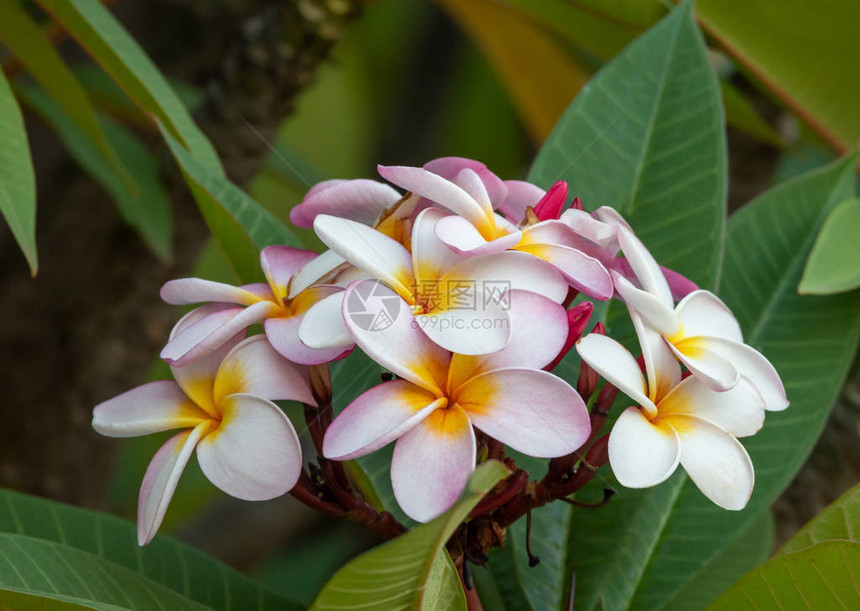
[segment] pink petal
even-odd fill
[[[637,407],[629,407],[619,416],[610,433],[608,449],[609,459],[613,472],[619,483],[629,488],[644,488],[657,485],[670,477],[679,464],[681,453],[681,445],[675,429],[665,423],[649,421]]]
[[[717,505],[728,510],[740,510],[745,507],[752,493],[754,482],[754,472],[752,463],[745,449],[733,436],[711,423],[689,416],[674,416],[666,420],[677,430],[681,443],[681,465],[702,493]]]
[[[274,350],[264,335],[257,335],[248,338],[236,346],[224,359],[215,377],[213,393],[215,404],[219,406],[226,396],[237,393],[252,394],[267,400],[291,400],[316,405],[311,391],[306,368],[288,361]]]
[[[593,312],[593,303],[588,301],[584,301],[567,311],[568,330],[566,339],[563,346],[559,352],[550,363],[543,367],[544,370],[551,371],[562,361],[582,335],[588,323]]]
[[[471,196],[481,207],[488,216],[493,214],[493,206],[486,189],[481,179],[476,172],[468,168],[463,168],[458,174],[454,181],[459,186]]]
[[[317,365],[337,360],[349,352],[349,348],[338,347],[321,349],[310,348],[302,342],[299,336],[299,329],[305,316],[292,316],[284,318],[269,318],[264,323],[265,334],[273,348],[283,357],[295,363],[305,365]]]
[[[719,337],[736,342],[742,342],[743,338],[740,326],[730,310],[716,295],[704,290],[698,290],[687,295],[676,307],[677,316],[684,336],[710,336]]]
[[[203,318],[174,336],[162,350],[160,356],[170,365],[180,367],[219,348],[238,333],[243,332],[250,326],[280,312],[280,308],[272,302],[263,301],[244,308],[221,310]]]
[[[476,446],[474,432],[464,411],[456,406],[446,409],[438,409],[397,440],[394,451],[391,468],[391,476],[395,497],[399,505],[409,517],[421,522],[428,522],[451,507],[465,488],[469,477],[475,466]]]
[[[545,371],[513,368],[491,371],[470,379],[454,392],[457,402],[466,412],[474,425],[492,437],[523,453],[538,457],[554,457],[569,454],[580,448],[588,438],[591,430],[588,410],[577,392],[561,379]]]
[[[672,295],[675,300],[681,300],[692,292],[699,289],[698,285],[686,277],[679,273],[663,266],[659,266],[670,288]]]
[[[530,206],[533,207],[539,203],[545,194],[544,190],[530,183],[523,181],[512,181],[504,181],[507,188],[507,196],[497,207],[510,221],[517,224],[521,222],[525,219],[526,208]]]
[[[261,266],[273,293],[279,300],[287,296],[287,290],[292,276],[318,256],[316,252],[284,246],[270,246],[263,249],[260,256]]]
[[[756,389],[743,378],[731,389],[721,392],[713,391],[692,375],[677,385],[659,404],[660,417],[676,414],[694,416],[712,423],[735,437],[741,437],[753,435],[762,427],[765,419],[764,404]]]
[[[267,500],[280,496],[292,488],[298,480],[302,467],[301,447],[295,430],[287,417],[279,407],[270,401],[249,394],[233,394],[224,398],[220,405],[224,415],[217,429],[202,439],[197,446],[197,457],[202,471],[213,484],[231,496],[244,500],[257,501]]]
[[[413,280],[411,255],[403,246],[394,240],[371,228],[356,222],[327,215],[318,215],[314,222],[314,228],[317,234],[326,245],[355,266],[367,272],[373,277],[383,280],[403,296],[411,294]]]
[[[436,208],[428,208],[421,212],[416,218],[413,225],[411,237],[412,263],[415,282],[419,291],[422,283],[429,282],[435,284],[446,271],[461,261],[462,257],[454,252],[437,236],[439,224],[447,219],[457,219],[476,232],[469,222],[459,217],[451,216]],[[484,243],[483,238],[478,234],[479,239]]]
[[[181,432],[170,439],[156,452],[145,473],[141,486],[138,505],[137,534],[139,545],[144,546],[153,539],[162,521],[174,493],[180,477],[195,447],[201,438],[213,428],[210,420],[189,431]]]
[[[358,346],[371,358],[397,375],[439,395],[445,386],[450,356],[445,350],[432,342],[413,321],[409,305],[383,284],[368,280],[352,283],[345,291],[342,314],[346,325]]]
[[[326,431],[323,448],[324,457],[335,460],[348,460],[362,456],[381,448],[404,434],[433,411],[445,405],[445,400],[438,400],[436,395],[406,380],[395,380],[378,385],[361,394],[338,415]]]
[[[302,202],[290,211],[290,221],[298,227],[312,227],[316,215],[323,214],[349,219],[366,225],[373,226],[382,212],[397,202],[402,196],[387,184],[365,179],[356,179],[337,182],[322,189],[310,191]]]
[[[713,390],[720,392],[728,390],[737,384],[739,377],[738,368],[729,360],[714,349],[717,338],[694,336],[669,345],[675,355],[696,377]]]
[[[92,426],[100,434],[112,437],[131,437],[180,428],[193,427],[208,419],[208,415],[189,400],[180,387],[174,381],[155,381],[140,386],[102,403],[94,408]]]
[[[461,157],[445,157],[436,159],[424,164],[423,168],[453,182],[462,169],[469,169],[475,172],[481,179],[492,202],[497,203],[503,201],[507,194],[507,188],[508,182],[503,182],[481,162]]]
[[[609,300],[614,293],[613,283],[608,271],[598,260],[576,249],[562,246],[547,244],[531,244],[524,246],[518,246],[517,250],[531,254],[547,262],[563,275],[571,286],[591,297],[598,300]]]
[[[442,287],[460,287],[465,281],[472,282],[479,292],[489,293],[492,297],[497,298],[507,291],[516,289],[532,291],[560,303],[567,297],[568,285],[564,278],[551,266],[529,254],[513,251],[507,251],[502,253],[468,258],[447,272],[442,280]]]
[[[742,377],[747,379],[756,389],[764,402],[765,409],[769,411],[780,411],[786,409],[789,404],[783,384],[776,370],[766,357],[748,345],[722,338],[707,338],[707,348],[728,361],[736,368]]]
[[[561,220],[577,234],[583,238],[588,240],[599,246],[609,248],[615,251],[618,250],[616,231],[616,225],[604,223],[585,211],[574,209],[569,209],[562,214]]]
[[[644,378],[636,360],[629,351],[616,341],[601,334],[592,333],[580,339],[576,345],[577,350],[583,360],[609,382],[652,414],[656,414],[656,407],[648,396]]]
[[[196,278],[185,278],[169,281],[163,285],[160,294],[163,301],[173,305],[183,305],[207,302],[219,302],[234,303],[242,305],[250,305],[260,301],[261,297],[254,293],[245,289],[218,282]]]

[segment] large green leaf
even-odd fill
[[[281,221],[222,175],[212,171],[181,145],[166,129],[161,127],[162,134],[182,172],[212,233],[242,281],[251,282],[263,279],[259,261],[259,251],[269,245],[285,245],[301,247],[300,241]]]
[[[716,600],[708,609],[714,610],[729,609],[860,609],[860,590],[855,573],[860,564],[860,543],[840,541],[829,541],[798,551],[774,558],[748,574]]]
[[[27,137],[21,112],[6,78],[0,70],[0,152],[0,211],[11,229],[12,233],[27,259],[31,272],[35,276],[38,269],[35,232],[36,202],[35,177]]]
[[[124,520],[105,514],[73,507],[6,490],[0,490],[0,532],[9,533],[3,537],[19,536],[4,540],[2,554],[8,556],[19,543],[28,542],[25,548],[35,554],[50,553],[69,560],[72,567],[92,572],[104,568],[114,575],[130,580],[129,573],[135,573],[145,580],[137,589],[144,587],[178,594],[176,601],[189,599],[210,608],[225,610],[242,610],[251,608],[275,611],[290,611],[300,607],[252,582],[237,572],[196,550],[165,536],[157,536],[152,543],[142,548],[137,545],[134,525]],[[14,575],[0,558],[0,573],[4,586],[17,588]],[[29,574],[20,576],[29,584],[42,583],[42,578]],[[67,584],[68,578],[57,578],[55,585]],[[12,564],[20,570],[26,563],[17,561]],[[116,593],[116,586],[107,592]]]
[[[834,0],[824,5],[804,0],[785,0],[779,3],[768,0],[698,0],[696,13],[704,27],[733,55],[806,120],[832,145],[844,150],[860,140],[860,114],[856,110],[856,102],[860,95],[860,81],[845,76],[855,72],[860,55],[855,26],[860,20],[860,4],[854,0]]]
[[[223,170],[217,155],[208,140],[194,123],[180,99],[145,53],[122,26],[98,0],[38,0],[39,4],[54,17],[57,22],[76,39],[142,110],[153,115],[162,122],[169,132],[183,144],[199,162],[215,175],[223,175]]]
[[[125,221],[135,228],[155,255],[164,262],[170,261],[172,250],[172,222],[169,198],[160,181],[158,163],[136,136],[124,127],[110,120],[103,120],[103,130],[109,141],[127,163],[135,185],[133,190],[121,179],[95,145],[54,99],[38,86],[20,83],[14,88],[20,99],[41,115],[56,131],[70,153],[80,165],[108,191]]]
[[[134,188],[134,183],[101,128],[90,100],[86,93],[38,24],[31,18],[20,2],[12,0],[0,3],[0,39],[17,57],[30,73],[62,108],[107,164],[109,169],[117,174],[117,178],[124,181],[129,188]]]
[[[779,551],[779,555],[796,551],[819,543],[828,540],[838,539],[860,543],[860,484],[847,492],[821,512],[792,537]]]
[[[808,259],[799,288],[800,292],[806,294],[830,294],[854,289],[860,286],[860,223],[860,199],[852,199],[842,203],[833,210],[824,222]]]
[[[466,602],[457,572],[444,546],[455,530],[484,495],[510,472],[498,461],[490,461],[481,465],[475,470],[463,495],[450,510],[438,518],[362,555],[338,571],[321,592],[312,606],[314,610],[337,609],[379,609],[466,610]]]

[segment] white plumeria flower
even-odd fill
[[[168,440],[154,456],[143,479],[139,497],[137,531],[139,545],[145,545],[155,536],[183,471],[195,447],[201,470],[213,484],[231,496],[246,500],[267,500],[282,495],[294,486],[300,475],[302,464],[300,444],[295,430],[285,414],[272,400],[295,400],[315,405],[305,370],[281,357],[260,334],[242,341],[240,334],[224,342],[218,349],[184,367],[171,367],[176,381],[155,381],[131,390],[101,404],[94,409],[93,426],[100,434],[113,437],[132,437],[176,429],[187,429]],[[178,331],[222,306],[212,304],[189,313],[175,326]]]
[[[680,463],[698,488],[713,502],[725,509],[740,510],[748,503],[754,484],[754,471],[748,453],[736,438],[751,435],[760,429],[764,420],[764,405],[757,391],[747,381],[741,381],[729,391],[719,392],[710,389],[693,375],[681,380],[680,366],[659,335],[642,323],[635,312],[631,312],[642,347],[648,380],[647,384],[635,358],[615,340],[600,334],[590,334],[577,342],[577,349],[584,361],[639,405],[628,408],[621,414],[611,430],[608,450],[610,464],[619,483],[629,488],[642,488],[654,486],[666,480]]]
[[[541,259],[554,266],[573,287],[596,299],[609,299],[613,293],[612,281],[607,271],[599,261],[575,247],[576,237],[564,222],[548,220],[520,228],[495,212],[490,194],[478,173],[468,167],[463,169],[451,180],[423,168],[398,166],[390,167],[379,166],[379,173],[391,182],[413,193],[418,194],[448,209],[455,213],[438,220],[435,230],[440,239],[456,252],[465,255],[484,255],[511,250],[524,252]],[[543,191],[537,188],[538,196],[533,204],[540,200]]]
[[[182,332],[174,335],[161,352],[161,357],[171,365],[182,366],[189,363],[219,347],[223,342],[251,325],[263,322],[266,335],[273,347],[284,357],[294,362],[308,365],[324,363],[339,358],[349,346],[324,349],[311,349],[299,340],[298,331],[302,319],[309,308],[322,299],[343,290],[341,286],[317,283],[321,278],[332,273],[345,263],[333,253],[320,255],[311,251],[282,246],[270,246],[261,251],[260,260],[267,282],[236,287],[231,285],[197,278],[188,278],[169,281],[161,288],[161,298],[168,303],[178,305],[212,302],[230,305],[198,318],[194,324],[185,326]]]
[[[618,243],[639,283],[639,287],[617,272],[613,272],[616,289],[627,305],[639,315],[647,325],[658,331],[662,335],[674,354],[695,376],[712,389],[718,391],[731,389],[742,379],[750,383],[759,393],[767,410],[777,411],[785,409],[789,403],[780,377],[770,362],[760,353],[744,343],[740,326],[726,305],[716,296],[708,291],[698,290],[691,292],[675,306],[669,285],[653,257],[638,238],[625,227],[618,227]]]
[[[503,293],[509,289],[528,290],[545,296],[560,304],[568,292],[566,282],[552,267],[533,257],[518,252],[506,252],[466,258],[452,251],[436,236],[435,225],[446,213],[434,207],[420,212],[413,225],[410,252],[402,244],[365,225],[346,219],[319,214],[314,221],[315,231],[326,245],[349,262],[394,290],[405,302],[416,322],[433,341],[448,350],[465,354],[485,354],[500,350],[507,344],[511,329]],[[299,337],[310,347],[318,348],[343,345],[351,340],[341,314],[344,295],[338,294],[324,299],[307,313],[299,330]],[[470,307],[461,307],[467,301]]]
[[[589,414],[580,396],[563,380],[541,369],[553,360],[563,347],[568,328],[566,310],[550,299],[533,293],[512,290],[510,315],[513,331],[506,349],[484,356],[453,355],[435,344],[412,324],[410,316],[399,316],[385,330],[369,331],[357,326],[348,315],[344,318],[357,343],[369,356],[401,378],[381,384],[363,393],[341,412],[327,430],[322,451],[328,459],[347,460],[368,454],[397,439],[390,472],[397,502],[410,517],[425,523],[448,509],[461,493],[477,461],[474,427],[521,452],[538,457],[562,456],[575,451],[590,437]],[[357,286],[352,284],[347,290],[347,302]],[[400,299],[394,292],[386,289],[388,298]]]

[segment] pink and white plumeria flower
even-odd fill
[[[557,220],[548,220],[519,227],[495,212],[491,195],[479,174],[469,167],[462,168],[451,180],[423,168],[398,166],[390,167],[379,166],[379,172],[386,179],[455,213],[439,220],[435,229],[438,237],[454,251],[464,255],[485,255],[511,250],[524,252],[541,259],[554,266],[573,287],[596,299],[609,299],[613,293],[611,278],[601,262],[575,247],[576,237],[567,225]],[[529,197],[537,196],[531,203],[536,204],[543,195],[543,191],[534,186]]]
[[[590,437],[589,413],[577,392],[561,379],[541,369],[559,354],[567,335],[567,315],[563,307],[543,296],[516,290],[510,292],[512,332],[507,348],[486,356],[453,355],[434,343],[412,324],[411,316],[398,316],[388,328],[371,332],[359,326],[344,312],[349,331],[365,353],[401,378],[367,390],[342,411],[327,430],[322,451],[328,459],[347,460],[368,454],[396,440],[391,470],[395,498],[408,516],[425,523],[448,509],[460,495],[477,460],[474,427],[517,450],[538,457],[562,456],[575,451]],[[357,282],[346,289],[346,301],[357,288]],[[397,294],[387,289],[389,299],[399,299]],[[410,305],[403,301],[400,307],[406,311]]]
[[[317,302],[335,293],[342,292],[342,287],[315,283],[344,263],[339,257],[283,246],[270,246],[261,251],[260,260],[267,282],[236,287],[231,285],[197,278],[188,278],[169,281],[161,288],[161,297],[167,303],[178,305],[212,302],[232,305],[198,318],[194,324],[186,326],[170,340],[161,352],[161,357],[170,365],[183,366],[221,346],[223,342],[251,325],[263,322],[266,336],[274,348],[284,357],[294,362],[308,365],[324,363],[341,357],[351,346],[323,349],[311,349],[298,338],[298,329],[307,310]]]
[[[241,333],[223,342],[218,349],[184,367],[171,367],[175,381],[155,381],[131,390],[101,404],[94,409],[93,426],[100,434],[113,437],[139,436],[174,429],[187,429],[168,440],[154,456],[143,479],[139,498],[137,531],[139,545],[145,545],[155,536],[187,462],[195,448],[202,471],[212,483],[231,496],[246,500],[267,500],[282,495],[296,484],[302,468],[301,450],[296,432],[286,416],[272,400],[295,400],[315,405],[305,370],[281,357],[260,334],[243,340]],[[223,305],[211,304],[187,314],[174,328],[179,331]]]
[[[327,246],[355,266],[393,289],[407,304],[406,309],[430,339],[445,349],[463,354],[484,354],[501,350],[507,344],[511,331],[504,295],[508,289],[529,290],[560,304],[568,292],[566,281],[550,266],[536,258],[518,252],[502,252],[485,256],[464,257],[454,252],[439,240],[434,227],[447,214],[437,208],[428,208],[420,213],[413,224],[410,253],[402,244],[363,224],[337,217],[318,215],[313,223],[317,234]],[[324,299],[308,312],[299,330],[300,338],[310,347],[326,347],[351,341],[341,315],[344,296],[339,294]]]
[[[728,307],[715,295],[705,290],[694,290],[674,306],[671,290],[662,271],[650,253],[633,233],[624,227],[618,227],[619,244],[639,283],[639,287],[617,272],[613,272],[616,289],[628,306],[640,316],[644,323],[660,333],[674,354],[695,376],[712,389],[719,391],[731,389],[743,378],[759,392],[767,410],[777,411],[785,409],[789,404],[781,379],[772,364],[760,353],[744,343],[740,326]]]
[[[680,366],[659,334],[644,325],[635,312],[631,312],[641,344],[648,379],[647,383],[635,358],[615,340],[600,334],[589,334],[577,342],[577,350],[586,363],[639,405],[628,408],[619,416],[610,433],[608,450],[610,464],[619,483],[629,488],[642,488],[654,486],[668,479],[680,463],[696,485],[711,501],[725,509],[740,510],[748,503],[754,484],[754,470],[748,454],[737,438],[752,435],[760,429],[764,421],[764,404],[758,392],[747,381],[741,381],[729,391],[716,392],[691,375],[682,380]]]

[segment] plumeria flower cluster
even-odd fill
[[[577,464],[596,470],[605,454],[620,484],[631,487],[653,486],[667,479],[680,463],[703,493],[723,508],[738,509],[747,504],[753,485],[753,467],[738,438],[755,433],[763,424],[765,411],[788,407],[781,381],[769,361],[743,341],[738,323],[720,300],[677,273],[659,266],[622,217],[609,206],[586,213],[577,198],[567,208],[567,185],[561,182],[546,191],[523,181],[503,181],[477,161],[453,157],[434,160],[422,167],[382,167],[378,171],[389,183],[361,179],[327,181],[314,186],[290,215],[294,225],[312,228],[329,249],[321,254],[282,245],[264,249],[259,260],[265,283],[235,286],[193,278],[169,281],[162,289],[163,300],[175,305],[198,305],[176,324],[161,354],[176,380],[148,383],[95,407],[93,425],[101,434],[126,437],[182,428],[154,456],[140,488],[138,540],[145,545],[156,533],[184,468],[195,448],[203,473],[228,495],[262,501],[288,492],[335,515],[379,517],[356,496],[345,473],[330,467],[395,444],[390,474],[396,500],[408,517],[428,522],[453,505],[478,462],[504,446],[530,456],[552,459],[549,472],[557,479],[529,488],[515,472],[510,494],[500,493],[496,508],[521,493],[543,502],[575,492]],[[347,357],[356,346],[390,373],[383,382],[352,399],[338,415],[332,414],[328,363]],[[640,342],[642,360],[599,331],[581,337],[595,302],[614,298],[626,303]],[[594,405],[607,409],[618,389],[636,404],[619,415],[606,443],[597,438],[600,421],[590,408],[597,373],[608,381]],[[319,456],[308,477],[296,428],[275,401],[301,401]],[[584,361],[576,389],[551,371],[574,345]],[[333,493],[318,487],[326,477],[335,488]],[[261,323],[263,332],[246,338],[249,329]]]

